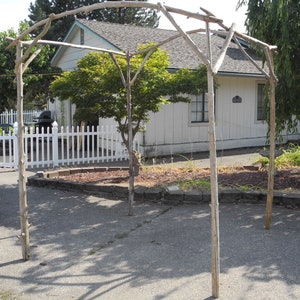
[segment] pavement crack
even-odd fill
[[[123,238],[128,238],[130,234],[131,233],[142,227],[146,224],[152,223],[152,221],[158,218],[166,213],[172,209],[172,208],[173,207],[169,206],[153,216],[154,217],[148,218],[141,223],[138,223],[133,227],[126,231],[115,234],[113,239],[109,240],[109,241],[99,245],[98,246],[93,248],[88,251],[88,255],[93,255],[109,247],[113,246],[114,243],[118,240],[125,239]]]

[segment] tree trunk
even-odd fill
[[[21,63],[17,63],[16,68],[17,88],[17,109],[18,131],[18,150],[19,160],[18,164],[19,172],[19,204],[20,216],[21,230],[20,239],[22,247],[22,256],[25,261],[30,259],[29,229],[28,218],[28,213],[27,196],[26,189],[25,166],[24,139],[24,133],[23,110],[23,81],[22,77],[23,71],[23,66]],[[19,61],[22,56],[22,42],[19,41],[17,45],[17,62]]]

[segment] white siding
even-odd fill
[[[72,70],[76,67],[78,60],[87,54],[91,50],[86,50],[67,47],[69,48],[64,48],[62,52],[61,51],[60,56],[56,61],[55,66],[60,67],[63,71]],[[84,44],[92,47],[96,47],[100,48],[102,47],[108,49],[117,50],[117,48],[107,43],[105,40],[101,39],[86,31],[84,33]],[[71,37],[67,41],[68,43],[80,45],[80,29],[77,27]]]
[[[215,106],[217,149],[224,149],[253,146],[261,146],[265,144],[266,140],[267,124],[256,121],[256,90],[257,78],[218,77],[218,87],[216,93],[216,108]],[[201,151],[206,151],[209,149],[208,138],[208,123],[190,123],[190,105],[186,103],[176,103],[178,104],[165,105],[159,113],[151,114],[151,121],[147,124],[147,128],[144,134],[144,154],[148,156],[154,156],[167,155],[177,153],[189,153]],[[239,95],[242,99],[242,103],[232,103],[232,97]]]
[[[242,139],[242,145],[248,146],[259,144],[264,143],[266,138],[267,126],[266,122],[262,122],[256,121],[256,95],[257,83],[261,82],[254,78],[232,77],[219,77],[218,82],[219,86],[216,93],[217,94],[216,107],[216,124],[217,140],[220,145],[224,143],[224,148],[238,147]],[[242,99],[242,103],[233,103],[232,98],[236,96],[240,96]]]
[[[190,112],[189,114],[190,106],[188,103],[177,103],[163,106],[161,111],[151,115],[151,119],[146,128],[146,132],[144,134],[144,140],[145,142],[144,149],[146,156],[158,156],[167,154],[182,153],[189,153],[197,151],[206,151],[208,148],[208,123],[203,123],[195,125],[190,125],[189,120]]]

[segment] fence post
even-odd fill
[[[4,123],[9,124],[8,114],[8,110],[5,110],[5,115],[4,116],[5,118]]]
[[[58,161],[58,124],[55,120],[52,125],[52,140],[53,158],[53,168],[59,167],[58,166],[59,162]]]
[[[13,125],[14,129],[13,142],[13,147],[14,163],[14,168],[17,169],[18,169],[18,156],[19,158],[18,151],[18,124],[16,121]]]
[[[8,124],[12,124],[16,121],[17,117],[17,113],[12,109],[10,111],[8,122]]]

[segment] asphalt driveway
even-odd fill
[[[127,199],[115,199],[102,195],[95,196],[76,192],[34,187],[28,187],[29,220],[31,224],[30,235],[31,253],[32,259],[24,263],[21,258],[21,247],[16,238],[19,232],[17,172],[0,170],[0,299],[123,299],[157,300],[162,299],[211,299],[211,281],[210,207],[206,204],[172,206],[149,203],[140,203],[135,205],[135,215],[131,217],[127,216]],[[220,204],[220,242],[221,254],[220,299],[276,299],[285,300],[300,299],[300,270],[299,266],[300,238],[300,211],[287,209],[282,207],[274,207],[271,231],[264,229],[265,205],[237,204]]]

